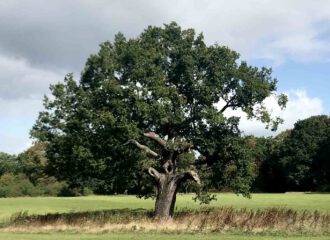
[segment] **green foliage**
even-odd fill
[[[57,194],[58,196],[67,197],[85,196],[92,195],[94,192],[90,189],[88,187],[80,188],[82,189],[74,188],[70,188],[66,183],[60,190]]]
[[[215,44],[207,47],[202,34],[196,35],[193,29],[182,30],[175,22],[161,27],[148,27],[137,38],[127,39],[120,33],[116,35],[113,43],[109,42],[101,43],[99,53],[89,57],[87,61],[79,82],[74,81],[72,74],[68,74],[63,82],[51,86],[52,98],[45,98],[44,102],[45,110],[41,113],[31,132],[32,137],[47,143],[46,153],[49,160],[49,172],[58,178],[68,181],[70,188],[81,188],[86,186],[99,193],[121,193],[127,190],[152,197],[151,181],[142,174],[150,165],[158,169],[162,165],[158,162],[149,160],[145,155],[124,144],[130,139],[134,139],[160,153],[162,150],[152,142],[142,138],[142,133],[152,131],[156,133],[162,138],[173,139],[165,146],[170,149],[185,149],[188,145],[201,156],[196,160],[192,154],[181,156],[178,162],[180,169],[198,169],[200,175],[209,176],[203,188],[228,186],[234,191],[247,195],[254,175],[254,162],[244,139],[240,139],[240,132],[238,128],[239,118],[235,117],[228,118],[223,114],[226,109],[242,109],[249,117],[258,119],[274,130],[282,120],[278,118],[273,119],[262,104],[266,97],[275,94],[277,80],[272,78],[271,69],[251,67],[245,62],[239,62],[239,54],[226,47]],[[284,95],[279,95],[279,106],[285,106],[287,99]],[[201,172],[206,169],[210,170],[208,174]]]
[[[180,156],[179,157],[177,161],[177,168],[181,170],[182,171],[188,170],[190,166],[191,166],[195,163],[196,159],[195,154],[192,152],[187,152],[189,153],[185,153]]]
[[[274,156],[274,152],[290,132],[290,129],[279,134],[275,137],[263,137],[247,136],[246,138],[248,145],[252,150],[253,158],[255,162],[256,173],[256,177],[253,183],[252,188],[253,192],[282,192],[285,186],[284,180],[284,176],[280,168],[278,161]]]
[[[48,161],[45,155],[45,143],[37,142],[33,146],[16,157],[5,153],[0,153],[0,197],[36,196],[57,196],[66,185],[64,182],[60,182],[55,178],[47,174]]]
[[[216,196],[217,195],[206,192],[201,191],[197,192],[195,197],[193,197],[194,202],[195,201],[199,201],[200,204],[210,204],[211,202],[212,201],[217,200]]]
[[[285,174],[288,188],[294,190],[316,190],[318,186],[329,184],[330,178],[329,156],[327,152],[329,148],[330,124],[330,118],[324,115],[322,116],[316,116],[303,120],[297,122],[290,134],[280,145],[276,154]]]
[[[317,191],[330,192],[330,139],[330,135],[329,135],[319,144],[319,148],[315,156],[312,167],[314,176],[316,181],[315,182],[316,186],[315,188]]]
[[[330,132],[330,121],[328,116],[323,115],[321,116],[314,116],[297,122],[292,130],[288,130],[281,133],[271,140],[264,149],[263,159],[260,163],[258,181],[264,184],[258,184],[263,191],[281,192],[286,191],[329,191],[330,173],[330,167],[329,154],[330,144],[329,140]],[[259,143],[257,148],[262,148]]]
[[[39,180],[35,185],[23,174],[21,173],[17,175],[13,175],[12,173],[4,173],[0,178],[0,197],[8,197],[31,196],[57,196],[65,185],[65,184],[57,181],[53,178]]]
[[[16,156],[12,155],[2,152],[0,152],[0,176],[4,174],[5,173],[13,173],[15,174],[21,171],[21,167],[18,161]]]
[[[53,177],[46,177],[48,178],[44,178],[38,179],[38,180],[34,186],[37,190],[38,191],[38,195],[45,196],[57,196],[61,193],[63,188],[65,188],[67,184],[65,182],[61,182],[57,181],[57,179]]]
[[[34,196],[38,195],[38,193],[31,182],[23,175],[21,174],[16,176],[10,173],[5,173],[7,174],[2,175],[0,179],[0,197],[7,197],[28,196]]]
[[[250,188],[256,174],[255,161],[253,157],[253,149],[249,146],[247,141],[243,138],[237,137],[227,137],[227,138],[218,143],[222,145],[217,148],[222,150],[215,153],[221,157],[221,161],[217,161],[212,165],[212,169],[213,173],[211,177],[212,181],[212,185],[218,189],[225,188],[225,187],[237,193],[241,193],[245,196],[249,196]]]
[[[34,145],[24,152],[20,154],[17,158],[20,165],[24,174],[27,175],[32,183],[37,183],[38,179],[42,179],[47,177],[46,170],[46,166],[47,168],[48,161],[46,157],[45,151],[46,147],[44,142],[38,142],[34,144]]]

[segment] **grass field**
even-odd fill
[[[154,201],[150,199],[146,200],[130,196],[116,195],[118,196],[93,196],[69,198],[45,197],[27,198],[0,198],[0,222],[4,222],[10,218],[13,214],[20,212],[26,212],[30,215],[35,214],[60,213],[72,213],[86,211],[106,210],[115,209],[152,209],[154,205]],[[243,239],[252,240],[275,240],[283,239],[294,240],[302,239],[321,240],[330,239],[330,235],[316,235],[312,234],[292,235],[286,236],[287,233],[278,235],[274,235],[271,233],[254,235],[242,233],[238,234],[222,233],[210,233],[206,235],[185,233],[177,234],[155,233],[151,232],[131,231],[116,232],[102,231],[93,234],[88,232],[78,234],[79,230],[70,229],[63,232],[50,230],[48,234],[34,229],[33,234],[26,229],[21,232],[8,232],[4,228],[0,232],[0,239],[16,240],[25,239],[43,239],[47,240],[56,239],[93,239],[97,240],[108,239],[153,239],[157,240],[168,239],[192,240],[199,239],[239,240]],[[326,214],[330,214],[330,194],[310,194],[298,193],[276,194],[253,194],[250,199],[228,193],[222,193],[217,196],[218,200],[209,205],[211,207],[232,207],[239,210],[243,208],[257,210],[271,208],[285,208],[300,211],[307,210],[311,212],[316,211]],[[179,195],[177,202],[177,209],[197,209],[201,206],[192,200],[193,195]]]
[[[59,212],[60,213],[112,209],[135,208],[152,209],[154,205],[154,201],[150,199],[146,200],[137,198],[134,196],[126,196],[121,195],[117,196],[103,196],[71,197],[64,198],[60,197],[10,198],[0,198],[0,221],[9,217],[13,214],[22,211],[26,211],[30,214],[42,214]],[[304,210],[325,212],[330,213],[330,194],[310,194],[298,193],[276,194],[253,194],[250,199],[228,193],[217,194],[218,200],[206,206],[217,207],[227,207],[255,209],[275,208],[289,208],[295,210]],[[180,209],[186,208],[193,209],[200,208],[199,203],[192,200],[192,195],[178,195],[177,208]]]

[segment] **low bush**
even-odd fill
[[[71,188],[66,184],[64,184],[62,188],[60,190],[57,195],[63,197],[69,197],[82,196],[86,196],[91,195],[95,192],[89,188],[85,187],[81,189],[77,188]]]
[[[17,175],[13,175],[12,173],[6,173],[0,177],[0,197],[8,197],[29,196],[34,196],[38,195],[38,191],[37,190],[34,186],[25,176],[21,174]]]

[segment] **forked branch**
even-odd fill
[[[234,100],[236,100],[236,95],[234,95],[231,99],[227,101],[225,106],[223,106],[223,107],[220,111],[221,113],[225,112],[226,109],[230,107],[236,107],[240,106],[236,103],[234,103]]]

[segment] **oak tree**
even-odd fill
[[[207,45],[202,34],[196,35],[193,29],[184,30],[174,22],[162,27],[148,27],[138,37],[128,39],[121,33],[117,34],[113,42],[101,43],[99,53],[89,56],[79,82],[74,80],[72,73],[66,76],[65,81],[51,86],[53,96],[44,100],[45,109],[40,115],[31,132],[36,139],[47,142],[47,154],[51,168],[57,177],[65,179],[74,186],[87,185],[97,191],[107,192],[122,192],[126,189],[132,189],[139,194],[150,194],[155,189],[156,202],[155,207],[155,217],[168,220],[173,215],[178,190],[188,179],[193,181],[201,199],[206,201],[211,200],[200,193],[210,187],[216,188],[227,187],[236,192],[248,194],[254,172],[254,164],[251,158],[251,149],[240,136],[239,117],[227,117],[223,114],[228,110],[242,110],[250,118],[258,119],[274,130],[282,120],[278,118],[272,118],[263,104],[264,99],[276,92],[276,80],[271,75],[271,69],[252,67],[244,61],[240,61],[238,53],[218,44]],[[278,95],[278,104],[283,107],[288,99],[283,95]],[[146,179],[153,184],[154,188],[144,183]]]

